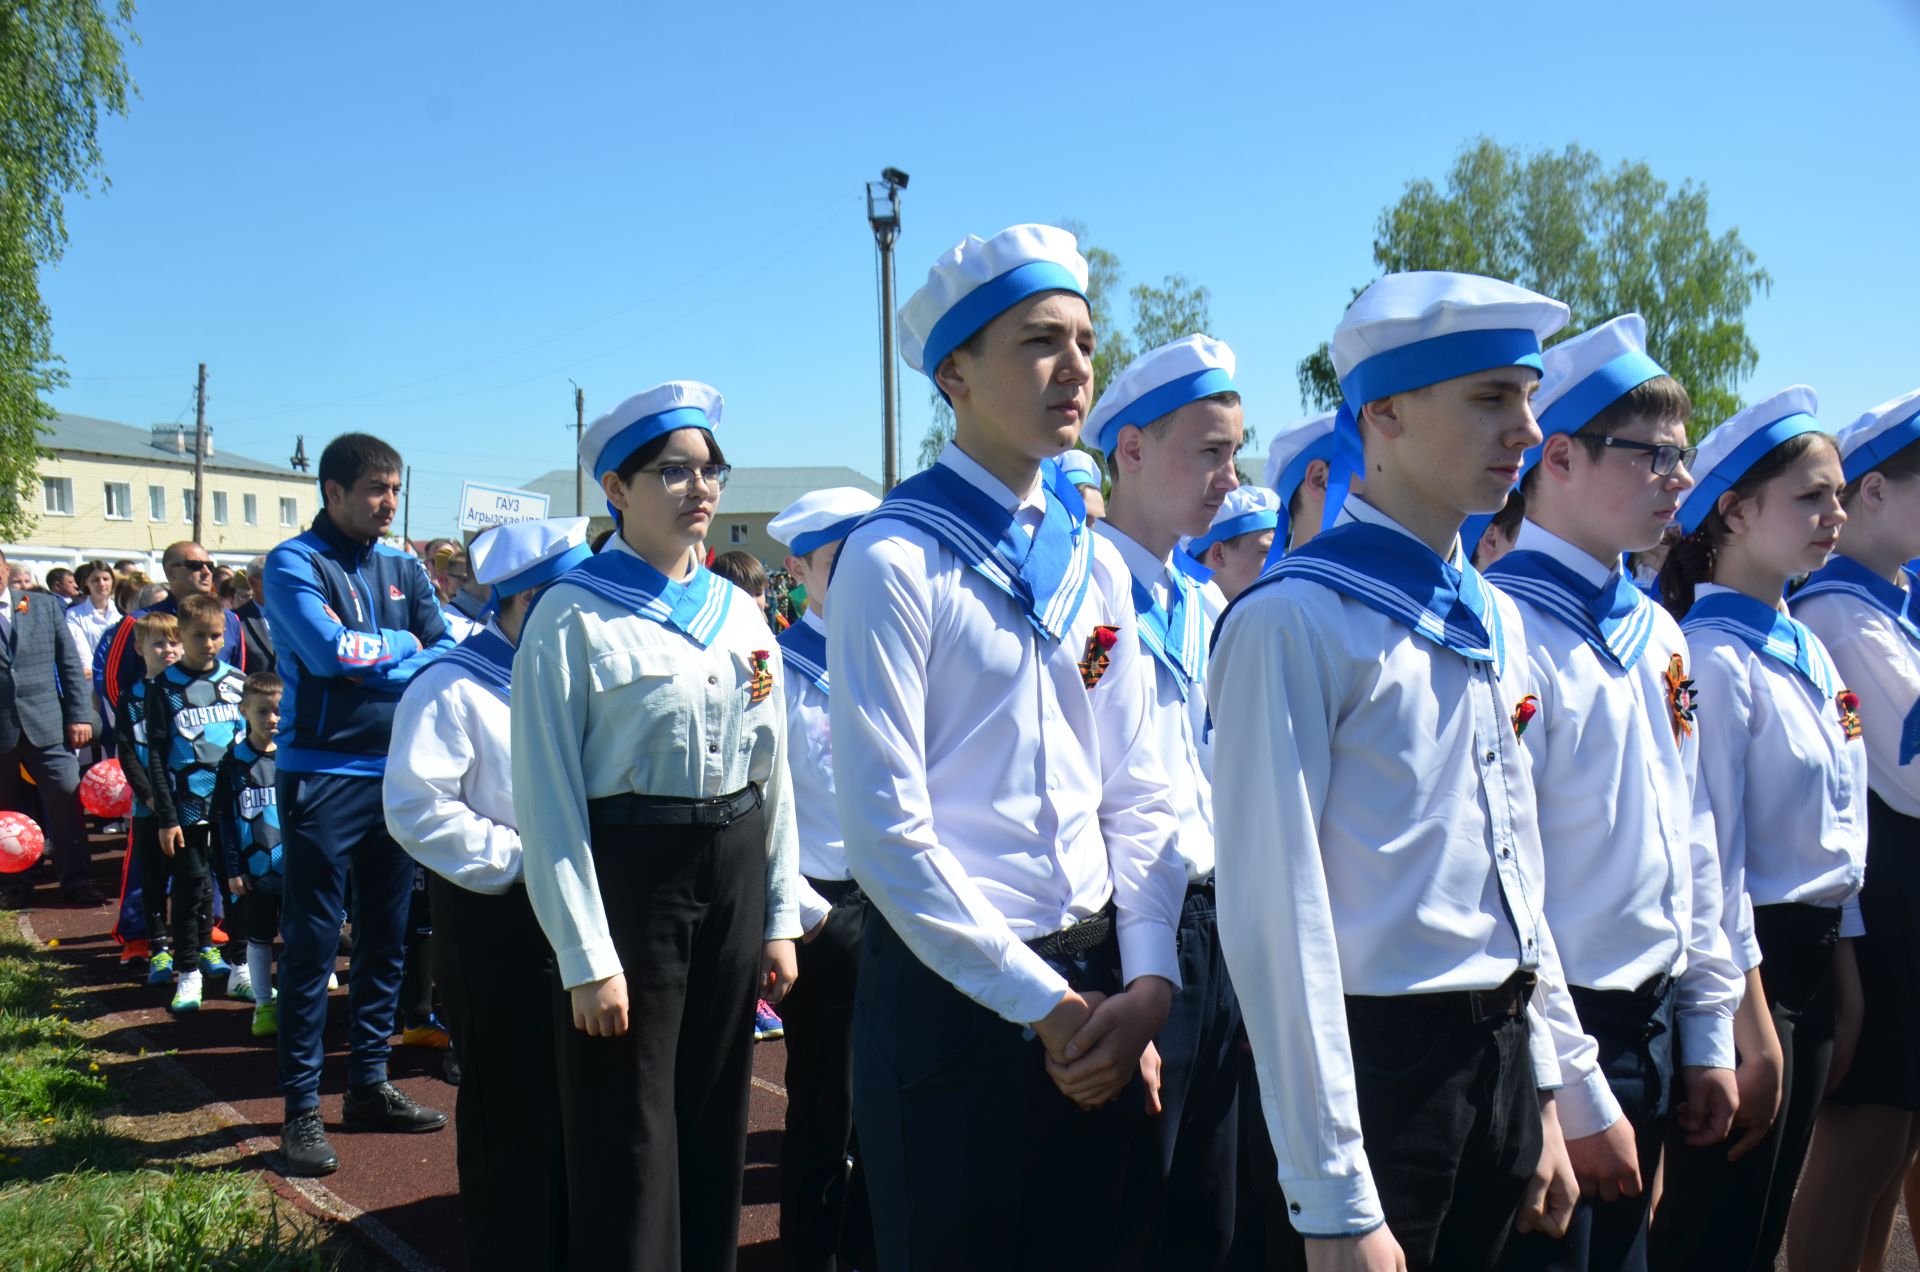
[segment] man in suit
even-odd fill
[[[81,904],[98,905],[104,898],[90,881],[91,862],[78,795],[79,772],[74,750],[88,745],[98,724],[89,701],[89,679],[77,652],[61,599],[49,593],[17,591],[10,585],[0,593],[0,806],[38,816],[55,864],[64,898]],[[0,905],[18,909],[30,903],[32,884],[18,875],[7,877]],[[39,792],[38,809],[21,771],[23,766]],[[0,570],[7,566],[0,553]]]
[[[247,565],[245,577],[249,595],[246,601],[233,609],[233,614],[240,624],[243,642],[249,651],[260,655],[259,665],[249,668],[253,671],[271,671],[275,669],[276,655],[264,609],[264,594],[265,556],[254,557]]]

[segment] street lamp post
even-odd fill
[[[879,253],[881,293],[880,306],[883,367],[883,490],[890,490],[899,482],[898,436],[894,302],[893,248],[900,232],[900,194],[908,186],[909,175],[894,167],[883,168],[880,180],[867,183],[868,218]]]

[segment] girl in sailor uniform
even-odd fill
[[[1858,986],[1851,939],[1862,934],[1857,898],[1865,865],[1867,768],[1857,702],[1818,635],[1787,614],[1782,598],[1787,580],[1824,566],[1848,517],[1839,500],[1844,480],[1835,440],[1817,421],[1813,390],[1797,385],[1756,404],[1716,428],[1700,443],[1694,486],[1679,508],[1684,537],[1671,549],[1660,578],[1664,601],[1680,620],[1694,655],[1693,684],[1674,689],[1695,704],[1701,771],[1713,811],[1734,961],[1743,973],[1757,967],[1769,1014],[1740,1013],[1756,1027],[1736,1031],[1741,1124],[1749,1128],[1727,1144],[1696,1148],[1669,1140],[1664,1193],[1654,1224],[1654,1267],[1772,1269],[1831,1066],[1845,1064],[1858,1026]],[[1778,1090],[1778,1113],[1771,1121],[1754,1113],[1773,1103]],[[1767,1061],[1775,1045],[1782,1055],[1776,1080]]]
[[[1864,415],[1838,435],[1847,484],[1841,498],[1849,518],[1838,553],[1793,596],[1792,612],[1824,641],[1847,689],[1856,695],[1867,760],[1867,880],[1859,899],[1866,934],[1854,942],[1865,1016],[1851,1065],[1821,1109],[1792,1223],[1791,1266],[1878,1267],[1884,1256],[1901,1185],[1920,1148],[1920,903],[1920,718],[1920,608],[1914,600],[1915,577],[1904,563],[1920,553],[1920,390]]]
[[[580,459],[602,487],[620,529],[601,552],[547,589],[529,615],[513,665],[512,775],[529,898],[554,953],[562,990],[558,1075],[569,1191],[571,1266],[596,1269],[731,1269],[735,1261],[750,1086],[753,999],[779,1000],[795,977],[797,842],[785,749],[785,707],[778,651],[752,599],[702,566],[704,539],[729,471],[711,430],[722,414],[720,393],[699,382],[669,382],[628,399],[584,434]]]

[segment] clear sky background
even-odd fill
[[[1748,400],[1795,381],[1814,384],[1835,423],[1920,384],[1920,109],[1910,85],[1920,58],[1920,5],[1911,0],[1583,4],[919,4],[253,3],[148,3],[128,57],[141,97],[102,130],[111,190],[69,203],[70,250],[43,282],[72,382],[58,408],[138,425],[191,418],[195,363],[208,362],[216,447],[274,461],[353,428],[388,437],[413,465],[412,534],[448,530],[462,477],[511,484],[573,463],[572,378],[585,388],[588,418],[665,378],[708,379],[727,395],[722,441],[736,465],[846,464],[878,477],[881,461],[876,264],[861,191],[885,164],[911,173],[898,258],[902,300],[961,235],[1074,216],[1123,261],[1130,284],[1178,271],[1210,287],[1214,334],[1235,346],[1251,424],[1268,429],[1300,414],[1294,364],[1328,334],[1354,288],[1370,280],[1373,224],[1412,177],[1441,178],[1462,144],[1481,134],[1527,148],[1579,145],[1709,188],[1715,232],[1736,226],[1776,281],[1747,315],[1761,357]],[[929,418],[924,380],[902,365],[902,460],[909,473]]]

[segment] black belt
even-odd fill
[[[859,892],[859,886],[857,880],[824,880],[806,876],[807,883],[831,905],[838,906],[852,894]],[[864,900],[864,895],[856,899]]]
[[[1113,931],[1113,908],[1111,903],[1099,912],[1053,934],[1025,942],[1027,946],[1042,957],[1057,957],[1073,955],[1094,948],[1106,941]]]
[[[1474,1024],[1504,1019],[1518,1018],[1523,1015],[1536,983],[1534,972],[1522,970],[1516,972],[1500,986],[1482,990],[1453,991],[1387,996],[1348,996],[1349,1003],[1385,1008],[1405,1007],[1419,1012],[1439,1008],[1444,1015],[1463,1014]]]
[[[762,798],[759,786],[751,784],[734,794],[702,800],[654,796],[631,793],[588,800],[589,825],[599,828],[678,826],[713,829],[725,828],[761,807]]]

